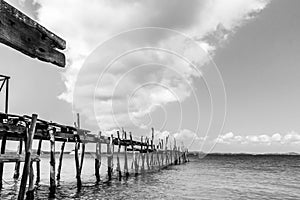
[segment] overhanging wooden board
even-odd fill
[[[21,12],[4,1],[0,0],[0,42],[5,44],[31,57],[36,58],[43,61],[52,63],[61,67],[65,67],[65,55],[56,49],[64,50],[66,47],[66,42],[62,39],[39,24]]]

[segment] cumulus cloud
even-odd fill
[[[277,144],[283,145],[296,144],[300,144],[300,134],[294,131],[292,131],[285,134],[276,133],[271,135],[264,134],[258,135],[245,135],[247,136],[235,135],[235,134],[231,132],[221,135],[216,139],[215,138],[215,142],[219,143],[228,144],[234,144],[238,143],[243,144],[262,144],[266,145]]]
[[[96,111],[96,121],[101,123],[101,128],[107,130],[117,128],[118,124],[122,126],[130,126],[129,122],[136,122],[142,127],[146,127],[139,119],[144,117],[158,107],[177,101],[184,102],[190,95],[194,78],[199,76],[190,65],[181,61],[175,57],[166,56],[164,52],[150,51],[139,52],[116,62],[111,70],[105,73],[101,81],[101,88],[94,81],[99,75],[99,71],[103,70],[103,66],[96,65],[83,72],[85,77],[77,77],[87,56],[101,43],[113,35],[129,29],[143,27],[160,27],[173,29],[182,32],[197,41],[203,49],[212,55],[217,47],[228,39],[238,28],[265,8],[269,0],[249,0],[245,1],[235,0],[207,0],[203,1],[193,0],[187,2],[179,0],[147,0],[141,1],[129,0],[125,1],[109,0],[93,0],[89,1],[75,0],[35,0],[39,4],[38,15],[38,20],[44,25],[67,40],[67,50],[68,66],[63,74],[66,90],[58,97],[68,102],[73,103],[78,112],[85,116],[88,121],[92,121]],[[186,48],[186,43],[163,34],[145,33],[143,37],[129,38],[124,38],[113,45],[112,51],[117,51],[129,46],[146,45],[140,41],[148,40],[148,47],[158,43],[161,48],[173,48],[182,49],[184,55],[189,55],[194,63],[204,64],[206,60],[201,55],[195,54],[192,48]],[[170,65],[174,66],[173,70],[155,66],[148,66],[148,70],[136,71],[123,76],[131,68],[140,64],[155,62],[162,63],[166,66]],[[110,56],[112,52],[107,51],[98,57],[97,63]],[[154,83],[160,83],[145,86],[139,89],[138,87],[147,82]],[[75,85],[77,93],[74,97]],[[94,105],[94,97],[96,101],[96,109]],[[121,84],[116,85],[121,78]],[[77,98],[76,104],[73,98]]]

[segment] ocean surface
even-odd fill
[[[300,156],[264,155],[257,156],[245,155],[210,155],[201,159],[196,157],[190,157],[190,162],[180,165],[174,165],[162,170],[137,176],[137,177],[132,176],[121,181],[115,180],[97,185],[95,185],[94,168],[94,155],[88,153],[85,158],[82,175],[83,187],[81,192],[77,192],[76,185],[74,155],[64,155],[64,159],[60,185],[57,189],[56,199],[164,199],[270,199],[300,199]],[[14,168],[14,164],[5,164],[4,184],[4,188],[1,192],[0,199],[17,199],[18,185],[14,183],[12,179]],[[41,185],[35,193],[35,199],[48,199],[49,173],[49,162],[48,155],[43,155],[41,162],[42,176]],[[101,170],[102,180],[106,180],[106,161],[103,157]],[[131,162],[129,166],[131,169]]]

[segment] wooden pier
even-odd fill
[[[49,197],[55,197],[57,183],[61,178],[61,172],[63,161],[65,143],[74,143],[76,174],[77,187],[80,192],[82,186],[81,175],[84,162],[85,149],[85,145],[89,143],[95,143],[95,163],[94,167],[96,184],[101,182],[100,167],[107,167],[108,182],[116,176],[121,182],[122,178],[127,178],[132,175],[136,175],[162,169],[170,165],[187,162],[187,149],[177,146],[175,141],[172,147],[167,138],[158,138],[158,144],[154,144],[154,128],[151,137],[143,137],[139,140],[133,140],[132,134],[122,129],[109,137],[105,136],[102,132],[93,133],[80,127],[79,114],[76,127],[64,125],[45,120],[39,119],[37,113],[30,116],[9,114],[8,107],[9,77],[0,75],[0,92],[5,85],[5,109],[4,113],[0,113],[0,137],[1,141],[0,164],[0,190],[2,188],[4,164],[10,162],[15,163],[13,179],[17,182],[20,176],[20,170],[22,171],[18,197],[19,200],[28,199],[34,199],[34,190],[40,183],[41,175],[40,159],[42,144],[47,140],[50,144],[50,162],[49,166],[50,170],[49,178],[50,180],[49,193]],[[33,58],[37,58],[42,61],[51,63],[60,67],[65,67],[66,61],[65,55],[60,50],[66,49],[66,42],[62,39],[15,8],[4,1],[0,0],[0,42],[25,54]],[[6,154],[6,141],[18,141],[18,148],[15,154]],[[55,146],[56,142],[61,142],[61,145],[58,165],[55,161],[55,155],[56,151]],[[34,140],[38,140],[38,147],[34,155],[32,145]],[[120,153],[124,154],[124,166],[121,166],[120,157]],[[132,164],[128,158],[128,152],[132,152],[133,156]],[[107,162],[106,166],[102,165],[102,158],[107,157]],[[117,160],[117,164],[114,168],[113,161],[114,155]],[[107,152],[102,152],[102,145],[106,145]],[[20,169],[20,162],[24,162],[23,169]],[[33,167],[34,162],[36,165],[36,173]],[[133,170],[129,170],[131,165]]]
[[[82,186],[81,175],[85,152],[85,144],[92,143],[96,143],[95,154],[95,179],[96,183],[100,183],[100,167],[104,167],[101,163],[101,158],[107,156],[107,181],[112,180],[114,176],[120,181],[124,178],[158,170],[165,168],[170,165],[183,163],[187,162],[187,155],[188,151],[182,147],[178,147],[174,141],[174,147],[168,146],[168,137],[159,140],[157,145],[154,144],[154,129],[152,129],[152,134],[151,139],[142,137],[140,141],[133,140],[130,132],[127,140],[127,132],[123,130],[115,132],[116,138],[112,135],[108,137],[102,135],[101,132],[95,133],[77,127],[67,126],[52,122],[49,122],[38,118],[36,114],[29,116],[26,115],[22,116],[0,113],[0,137],[6,144],[6,140],[19,141],[19,146],[15,154],[10,154],[0,153],[0,163],[14,162],[16,165],[14,175],[15,180],[19,179],[20,162],[24,162],[21,179],[18,199],[23,200],[26,194],[26,199],[34,199],[34,188],[39,185],[40,177],[40,156],[42,143],[48,140],[50,144],[50,163],[49,165],[50,169],[49,180],[50,178],[49,197],[55,197],[56,183],[61,179],[61,172],[65,143],[74,143],[75,154],[74,157],[76,169],[76,175],[77,187],[80,192]],[[55,142],[61,142],[61,147],[58,166],[55,162]],[[128,168],[129,163],[127,153],[132,151],[133,155],[132,165],[134,170],[130,175]],[[32,146],[33,140],[38,140],[38,147],[36,154],[32,154]],[[124,154],[124,166],[121,166],[119,157],[121,153]],[[114,155],[117,159],[117,163],[114,169],[112,162]],[[101,153],[101,145],[106,145],[107,151]],[[33,171],[33,163],[36,163],[36,172]],[[23,142],[26,150],[22,151]],[[78,150],[81,149],[81,156]],[[2,175],[0,179],[2,185]]]

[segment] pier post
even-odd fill
[[[18,200],[23,200],[25,195],[26,185],[28,177],[29,172],[30,174],[30,169],[32,165],[31,159],[32,145],[32,141],[34,136],[36,125],[37,119],[37,115],[33,113],[32,117],[29,130],[28,129],[27,127],[26,131],[26,135],[25,154],[25,162],[24,164],[22,176],[20,186],[18,197]]]
[[[57,175],[56,178],[59,183],[61,176],[61,172],[63,157],[65,145],[65,141],[64,140],[61,146],[61,149],[59,157],[59,162],[57,171]]]
[[[108,175],[108,180],[111,180],[112,178],[112,151],[110,150],[112,150],[111,146],[112,148],[113,139],[113,135],[111,135],[110,140],[108,145],[107,143],[107,159]]]
[[[7,135],[6,134],[2,137],[1,148],[1,154],[5,154],[5,150],[6,146]],[[0,188],[1,190],[3,185],[2,181],[3,173],[4,163],[0,163]]]
[[[75,156],[75,161],[76,171],[77,187],[78,191],[82,190],[81,189],[81,180],[80,165],[79,160],[78,149],[80,144],[79,141],[79,136],[77,135],[74,136],[75,140],[75,152],[74,150]]]
[[[134,146],[131,132],[129,132],[130,134],[130,139],[132,148],[133,156],[133,163],[135,172],[135,176],[139,175],[138,174],[138,165],[136,156],[136,152],[134,150]]]
[[[126,145],[124,147],[124,157],[125,155],[124,160],[125,158],[124,163],[124,172],[127,179],[129,176],[128,167],[127,152],[127,133],[123,130],[122,129],[126,143]]]
[[[56,186],[55,173],[55,134],[56,130],[57,129],[53,128],[48,131],[50,136],[50,186],[49,191],[50,189],[49,197],[51,198],[55,197]]]
[[[85,144],[86,143],[82,142],[81,154],[80,169],[80,174],[81,174],[84,161],[85,148]]]
[[[95,166],[95,170],[96,182],[99,183],[100,181],[100,173],[99,169],[100,171],[101,161],[101,131],[99,131],[98,140],[96,144],[96,151]]]
[[[151,151],[152,149],[151,154],[151,160],[150,160],[152,171],[154,168],[154,164],[155,166],[154,159],[154,151],[155,153],[154,149],[155,151],[154,146],[154,128],[151,128],[152,133],[151,146]]]
[[[36,179],[36,185],[39,185],[40,179],[40,161],[36,161],[36,174],[37,172]],[[41,152],[42,140],[43,139],[40,139],[38,144],[37,155],[38,156],[40,157]]]
[[[143,142],[143,136],[141,136],[141,151],[140,152],[142,160],[141,173],[144,173],[145,171],[145,164],[144,166],[145,160],[145,155],[143,145],[144,140]]]
[[[146,137],[146,145],[147,143],[146,150],[146,158],[147,168],[149,172],[151,170],[150,166],[149,157],[149,139],[150,138]]]
[[[19,178],[20,162],[21,161],[17,161],[15,165],[15,169],[13,179],[14,177],[14,179],[16,182]],[[18,154],[21,155],[22,153],[23,143],[23,139],[20,139],[19,141],[18,150]]]
[[[118,141],[118,146],[117,161],[117,168],[119,180],[121,181],[122,176],[122,172],[121,169],[119,156],[121,148],[121,142],[120,135],[119,131],[117,131]]]
[[[31,160],[30,165],[29,180],[29,185],[28,190],[26,194],[26,200],[34,200],[34,183],[33,185],[34,179],[34,175],[33,164],[32,166],[33,162]]]

